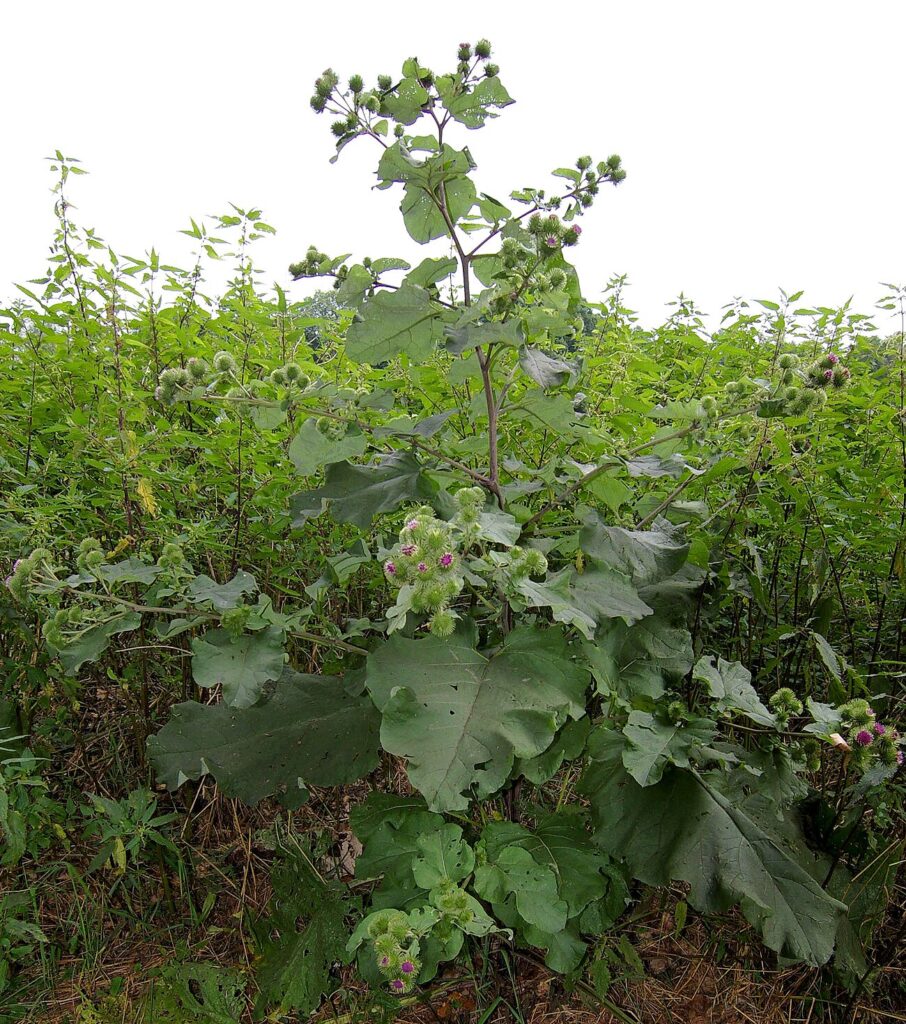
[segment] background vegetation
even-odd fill
[[[188,270],[165,264],[157,253],[123,257],[76,220],[70,200],[81,166],[58,152],[53,162],[57,227],[47,271],[0,315],[0,567],[11,584],[0,592],[0,831],[0,1020],[215,1021],[303,1019],[320,1005],[324,1019],[375,1020],[410,1012],[447,1020],[530,1019],[539,1007],[571,1019],[669,1020],[766,1019],[901,1019],[903,784],[892,745],[888,764],[859,752],[857,715],[833,710],[865,699],[891,736],[903,712],[906,485],[904,290],[889,286],[875,314],[805,305],[801,294],[729,303],[714,332],[684,296],[657,329],[639,327],[619,279],[598,303],[585,301],[560,248],[572,238],[567,220],[528,272],[515,292],[505,264],[483,272],[486,324],[523,324],[517,344],[477,335],[446,224],[426,232],[444,251],[412,272],[449,330],[424,356],[391,347],[368,318],[399,262],[335,258],[311,249],[293,275],[336,278],[337,287],[300,300],[259,280],[254,243],[272,230],[258,209],[240,209],[190,226],[197,259]],[[578,714],[534,760],[525,757],[476,805],[433,799],[384,734],[380,762],[329,788],[310,765],[281,789],[263,767],[269,731],[243,771],[174,752],[174,722],[191,732],[186,708],[281,708],[268,693],[285,660],[297,672],[355,679],[364,654],[446,642],[446,609],[474,620],[488,644],[509,634],[514,616],[534,626],[562,623],[572,649],[597,644],[589,718],[614,732],[682,726],[687,737],[707,713],[720,722],[727,789],[755,822],[783,816],[782,842],[808,851],[816,886],[850,907],[833,956],[771,936],[772,910],[729,886],[702,925],[695,878],[648,865],[631,835],[617,849],[602,836],[616,796],[594,786],[607,754],[587,743]],[[473,930],[461,956],[400,1002],[362,958],[352,967],[345,944],[364,912],[399,905],[357,859],[372,857],[376,794],[410,797],[417,789],[463,834],[478,836],[493,868],[492,823],[539,829],[543,814],[590,807],[610,880],[578,957],[532,939],[532,922],[506,918],[476,879],[477,893],[517,938]],[[426,500],[441,522],[458,523],[454,495],[478,482],[498,519],[456,600],[395,613],[403,638],[385,639],[400,590],[387,568],[406,518]],[[658,606],[645,638],[621,615],[597,615],[575,590],[607,546],[587,523],[684,540],[683,569],[653,581],[671,599],[682,590],[683,622]],[[361,84],[341,143],[381,131],[371,113],[407,124],[408,80],[429,84],[416,63],[371,111]],[[418,460],[406,487],[368,503],[369,476],[337,482],[348,466],[399,466]],[[692,756],[671,738],[665,755],[643,750],[648,798]],[[478,195],[456,220],[501,235],[513,216],[495,199]],[[514,537],[550,565],[543,598],[513,568]],[[731,701],[730,662],[752,672],[744,709]],[[356,758],[357,738],[333,733],[322,759]],[[226,290],[211,296],[206,280],[215,263],[231,268]],[[510,102],[506,92],[484,86],[481,112]],[[334,103],[343,88],[323,80],[315,95]],[[589,163],[560,175],[578,191]],[[205,718],[200,736],[241,720]],[[599,178],[619,181],[619,162],[598,165]],[[514,201],[543,208],[544,194],[525,192]],[[660,810],[626,805],[623,822]],[[490,385],[500,422],[483,403]]]

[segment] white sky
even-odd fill
[[[906,4],[899,0],[755,0],[542,3],[476,0],[301,2],[207,0],[9,2],[1,10],[0,117],[4,239],[0,251],[0,299],[13,297],[11,282],[39,276],[52,232],[51,177],[43,158],[58,148],[80,159],[91,174],[74,181],[75,217],[123,253],[140,255],[154,244],[168,262],[188,263],[189,240],[178,234],[191,217],[227,211],[227,202],[260,207],[279,233],[257,250],[269,279],[287,283],[286,266],[312,243],[333,254],[422,256],[403,231],[396,193],[370,191],[379,150],[367,139],[350,146],[334,167],[328,116],[317,117],[308,106],[314,78],[329,64],[342,75],[394,73],[411,54],[441,72],[453,68],[457,43],[490,37],[503,81],[517,102],[481,132],[462,133],[478,161],[478,188],[504,199],[512,188],[553,183],[547,172],[587,152],[597,160],[618,151],[630,176],[619,189],[606,189],[584,222],[583,243],[574,251],[587,297],[594,302],[611,273],[629,273],[628,302],[654,324],[680,289],[712,314],[735,295],[774,299],[777,287],[807,290],[803,301],[835,306],[854,294],[856,305],[869,312],[883,281],[906,282],[906,145],[903,122]]]

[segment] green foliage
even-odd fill
[[[637,759],[621,736],[607,729],[591,739],[591,762],[582,786],[593,807],[596,840],[607,851],[624,857],[635,876],[649,884],[661,885],[678,878],[690,884],[689,903],[703,912],[718,912],[738,902],[747,918],[761,930],[766,945],[785,955],[814,964],[822,964],[831,956],[837,924],[846,907],[828,895],[805,867],[810,855],[801,842],[795,843],[786,835],[773,835],[763,824],[764,807],[754,800],[752,812],[745,801],[737,803],[721,793],[721,773],[699,773],[689,765],[687,748],[672,763],[659,785],[640,784],[631,777]]]
[[[335,785],[356,780],[376,766],[378,718],[369,700],[349,691],[338,677],[299,674],[286,669],[266,704],[233,710],[225,703],[211,706],[189,702],[175,706],[171,720],[148,744],[160,778],[175,789],[185,781],[211,772],[225,793],[253,804],[269,795],[277,795],[289,806],[297,806],[307,798],[305,784]]]
[[[544,752],[567,717],[580,718],[584,712],[584,694],[589,675],[571,661],[565,637],[557,628],[543,631],[523,626],[508,635],[499,649],[487,653],[476,650],[474,626],[445,641],[431,637],[421,640],[391,639],[368,658],[367,687],[382,716],[381,743],[389,752],[407,756],[410,780],[435,810],[460,810],[470,806],[466,794],[473,786],[477,796],[490,796],[505,783],[516,757],[532,757]]]
[[[310,105],[331,117],[338,154],[356,139],[377,141],[379,188],[400,188],[404,231],[437,254],[420,261],[327,254],[313,244],[289,271],[295,280],[329,278],[336,290],[299,301],[260,292],[251,244],[273,231],[258,210],[239,208],[186,232],[198,249],[192,270],[117,255],[72,222],[66,191],[74,163],[56,154],[58,228],[47,273],[0,315],[0,419],[0,557],[10,565],[0,624],[5,647],[3,692],[26,731],[55,737],[105,686],[122,693],[137,750],[145,737],[153,771],[172,792],[210,775],[225,797],[298,809],[313,787],[345,786],[399,760],[417,797],[375,791],[348,815],[362,848],[354,869],[362,905],[297,853],[277,858],[271,911],[259,925],[258,1015],[313,1012],[338,983],[332,965],[354,956],[371,985],[404,996],[476,942],[542,949],[549,968],[570,975],[586,964],[601,995],[615,976],[638,977],[642,963],[625,934],[610,935],[640,885],[689,884],[689,905],[706,914],[736,906],[776,953],[819,966],[834,953],[851,980],[880,919],[861,880],[868,863],[893,864],[884,834],[903,822],[899,684],[904,594],[904,289],[884,301],[900,318],[899,335],[881,340],[861,313],[798,306],[800,295],[730,305],[714,333],[682,295],[664,325],[645,331],[624,304],[622,278],[589,304],[568,257],[602,188],[626,177],[618,157],[554,168],[555,190],[522,186],[501,202],[479,189],[476,160],[461,138],[511,103],[486,40],[460,46],[454,70],[441,75],[409,58],[398,78],[320,75]],[[121,799],[97,796],[86,816],[96,862],[122,873],[152,850],[176,855],[155,799],[144,787]],[[11,864],[45,850],[58,812],[26,754],[4,763],[0,813]],[[244,979],[197,965],[168,969],[159,1019],[238,1020]],[[235,275],[216,299],[202,293],[208,263],[231,259]],[[67,742],[85,756],[84,734]]]
[[[284,1014],[292,1009],[306,1016],[317,1009],[323,996],[331,993],[337,985],[330,972],[334,962],[343,960],[348,936],[345,919],[354,906],[340,887],[327,885],[315,872],[303,851],[290,849],[286,850],[270,876],[274,890],[268,916],[256,922],[256,930],[262,938],[261,961],[256,977],[260,992],[256,1005],[256,1018],[263,1019],[265,1012]]]

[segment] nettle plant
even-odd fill
[[[291,809],[306,801],[309,786],[339,786],[369,777],[384,756],[403,759],[413,795],[374,792],[351,812],[351,827],[363,847],[355,868],[358,883],[374,880],[369,907],[346,946],[367,977],[401,995],[428,981],[471,940],[490,936],[543,950],[547,966],[562,973],[606,964],[605,934],[627,907],[630,883],[687,883],[689,904],[705,913],[738,907],[773,951],[816,965],[828,961],[839,938],[855,962],[859,954],[840,889],[840,855],[808,848],[796,812],[818,771],[846,781],[847,807],[879,790],[901,762],[900,736],[862,701],[834,708],[784,689],[761,697],[747,669],[694,648],[692,614],[721,590],[720,551],[691,561],[679,488],[640,522],[608,522],[606,488],[638,479],[701,474],[720,459],[711,428],[724,421],[806,424],[849,373],[831,351],[804,367],[790,350],[718,393],[661,408],[629,425],[595,416],[595,395],[581,391],[585,306],[568,252],[582,240],[580,221],[607,186],[625,178],[618,156],[554,170],[562,189],[521,188],[505,203],[477,189],[470,149],[454,145],[455,132],[480,128],[511,102],[485,41],[460,46],[454,72],[437,75],[414,58],[372,87],[326,70],[315,83],[313,108],[332,117],[338,152],[359,138],[379,147],[378,187],[402,187],[402,220],[412,240],[441,247],[414,267],[397,257],[360,260],[310,248],[292,276],[332,279],[340,305],[354,312],[339,345],[297,351],[262,380],[246,380],[229,350],[164,369],[155,396],[166,407],[208,402],[265,430],[292,429],[286,455],[302,477],[321,476],[291,500],[292,528],[306,531],[328,516],[351,545],[327,553],[328,572],[309,589],[312,605],[276,607],[246,571],[222,583],[194,570],[177,544],[166,544],[155,564],[139,555],[117,560],[89,537],[66,567],[57,553],[42,548],[18,564],[9,583],[14,595],[44,607],[46,641],[70,673],[99,657],[115,635],[142,627],[163,642],[190,631],[193,681],[202,689],[220,688],[221,701],[180,703],[148,747],[159,777],[172,789],[210,774],[225,795],[253,803],[271,795]],[[370,573],[367,604],[346,617],[326,614],[323,591],[342,595],[353,571]],[[287,664],[289,638],[320,651],[321,674],[299,672]]]

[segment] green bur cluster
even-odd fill
[[[45,548],[35,548],[27,558],[19,559],[14,565],[12,573],[5,581],[7,587],[15,598],[22,603],[26,602],[31,593],[35,578],[39,570],[51,557],[51,552]]]
[[[785,730],[788,726],[791,718],[802,714],[803,705],[792,689],[783,686],[775,692],[769,699],[769,705],[775,717],[779,729]]]
[[[759,415],[803,416],[826,405],[828,388],[843,388],[849,383],[851,376],[850,370],[841,364],[839,356],[829,353],[814,362],[803,370],[799,369],[800,359],[793,353],[783,353],[776,362],[779,376],[768,400],[759,407]],[[726,384],[724,390],[727,401],[733,404],[743,401],[757,389],[757,382],[746,378],[738,381],[731,381]],[[718,414],[718,402],[710,397],[702,400],[703,411],[706,417],[713,418]]]
[[[400,996],[411,990],[421,969],[421,964],[418,957],[419,947],[418,938],[412,929],[407,915],[399,911],[392,911],[385,914],[375,914],[368,928],[368,937],[372,944],[376,965],[383,976],[387,979],[391,991]]]
[[[459,541],[454,532],[454,525],[437,519],[430,507],[421,507],[405,524],[399,534],[399,541],[384,564],[384,573],[389,582],[399,588],[396,602],[419,614],[431,615],[429,627],[434,636],[446,637],[452,635],[458,615],[449,607],[461,593],[464,583],[459,552]]]
[[[851,756],[854,766],[863,771],[879,763],[889,767],[903,764],[904,754],[900,747],[901,736],[896,729],[879,721],[875,712],[864,699],[854,699],[839,707],[842,722],[848,731],[847,741],[851,749]]]
[[[187,360],[185,367],[168,367],[160,373],[154,397],[164,405],[173,405],[179,400],[198,396],[197,388],[206,388],[224,381],[238,380],[239,369],[236,360],[228,351],[218,351],[214,357],[210,368],[204,360],[194,357]],[[235,387],[228,392],[228,397],[252,397],[266,388],[267,383],[292,391],[296,390],[303,391],[309,386],[310,380],[297,363],[290,361],[270,373],[267,381],[253,379],[243,387]]]

